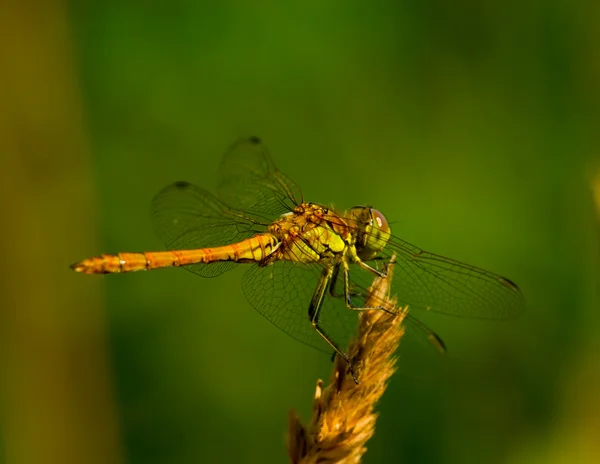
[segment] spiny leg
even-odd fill
[[[312,326],[323,339],[334,349],[336,353],[344,359],[348,364],[350,372],[356,384],[359,384],[352,365],[352,362],[348,355],[339,348],[335,342],[319,325],[319,318],[325,293],[331,281],[334,271],[334,267],[329,266],[324,268],[323,272],[320,277],[319,282],[311,301],[309,308],[309,316]]]
[[[335,288],[339,274],[340,263],[336,263],[333,269],[329,285],[329,290],[330,296],[337,298],[341,297],[344,295],[342,294],[337,294],[336,295]]]
[[[331,297],[338,298],[345,298],[347,293],[345,290],[340,293],[336,293],[336,287],[339,275],[340,266],[341,266],[340,262],[337,262],[334,268],[329,286],[329,292]],[[360,296],[360,293],[355,291],[353,293],[351,290],[350,295],[353,296]]]
[[[359,259],[356,259],[356,262],[364,269],[370,272],[379,277],[384,278],[387,276],[387,272],[388,266],[390,263],[389,261],[385,260],[384,265],[384,270],[380,271],[379,270],[374,268],[363,261]],[[383,259],[381,258],[374,258],[378,260]]]
[[[388,309],[382,306],[374,306],[370,307],[358,306],[353,305],[351,297],[353,296],[350,290],[349,268],[346,261],[343,262],[344,272],[344,285],[345,299],[346,307],[351,310],[355,311],[376,310],[381,310],[389,314],[396,314],[396,312]],[[369,269],[373,269],[376,273],[380,273],[377,271],[365,264]],[[385,274],[383,276],[387,275],[387,265],[386,267]]]

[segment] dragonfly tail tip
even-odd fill
[[[70,265],[70,268],[74,271],[80,273],[85,273],[87,268],[87,267],[83,262],[79,261]]]

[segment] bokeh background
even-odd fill
[[[316,378],[329,376],[330,360],[277,330],[250,307],[242,295],[239,270],[209,281],[178,269],[107,277],[75,275],[68,267],[71,262],[102,252],[161,249],[150,224],[149,203],[155,193],[170,182],[184,179],[213,189],[220,155],[239,135],[261,135],[279,166],[302,186],[307,199],[342,207],[370,203],[387,214],[397,235],[424,248],[507,275],[521,286],[528,305],[523,318],[491,324],[427,314],[421,318],[444,338],[450,354],[447,372],[433,381],[395,375],[379,407],[380,417],[365,463],[519,463],[600,462],[599,272],[600,148],[598,139],[600,92],[600,8],[593,2],[374,1],[222,2],[177,1],[151,6],[133,1],[51,2],[4,2],[0,9],[0,185],[2,277],[0,281],[1,463],[111,463],[286,462],[284,436],[290,407],[308,419]]]

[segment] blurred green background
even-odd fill
[[[3,277],[0,285],[2,326],[2,455],[6,462],[113,463],[286,462],[284,439],[289,408],[296,408],[307,420],[316,379],[329,377],[330,360],[277,330],[250,307],[242,295],[239,270],[208,281],[179,269],[91,278],[70,272],[69,263],[102,252],[153,250],[162,248],[151,227],[148,202],[159,189],[176,180],[187,180],[214,190],[219,156],[238,136],[254,134],[264,139],[280,169],[302,186],[306,199],[342,207],[371,203],[385,214],[397,235],[424,248],[504,274],[519,284],[528,303],[524,316],[515,321],[488,323],[427,314],[421,318],[446,340],[450,356],[447,374],[429,382],[395,375],[381,403],[376,435],[369,443],[365,463],[465,463],[600,462],[599,348],[596,331],[599,327],[600,192],[598,135],[600,92],[600,9],[592,2],[379,1],[375,2],[174,2],[158,7],[125,1],[16,3],[1,7],[2,57],[0,137]]]

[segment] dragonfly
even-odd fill
[[[240,265],[249,266],[242,278],[242,290],[250,305],[276,326],[299,341],[330,354],[336,353],[345,359],[353,376],[352,362],[343,348],[357,329],[358,311],[368,309],[384,309],[382,305],[366,306],[369,285],[374,276],[384,276],[389,263],[395,258],[394,277],[390,293],[396,297],[400,307],[416,308],[455,316],[488,319],[506,319],[516,316],[522,309],[522,294],[511,280],[486,270],[426,251],[391,234],[390,224],[381,212],[371,206],[355,206],[342,213],[319,203],[307,202],[296,183],[277,169],[266,147],[257,136],[238,139],[223,155],[219,168],[217,195],[188,182],[176,182],[163,189],[152,199],[151,214],[154,227],[168,251],[104,254],[79,261],[71,266],[74,271],[86,274],[124,273],[170,267],[181,267],[202,277],[214,278]],[[441,338],[410,313],[404,322],[405,335],[416,347],[430,346],[436,354],[445,354],[446,348]],[[407,345],[403,338],[401,348]]]

